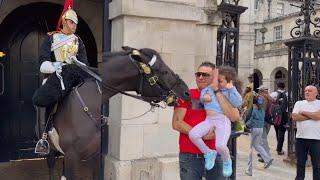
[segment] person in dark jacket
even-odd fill
[[[85,47],[81,39],[75,33],[77,28],[78,20],[77,15],[73,9],[65,4],[65,8],[61,16],[62,30],[58,22],[57,31],[49,32],[44,41],[41,47],[39,59],[40,61],[40,72],[45,74],[46,79],[44,81],[42,86],[35,91],[33,98],[34,105],[42,107],[46,107],[51,106],[60,101],[65,97],[72,88],[88,77],[87,73],[80,69],[77,65],[73,64],[76,61],[84,65],[88,65],[87,57]]]
[[[283,147],[285,136],[286,128],[285,126],[288,122],[288,109],[286,108],[282,113],[281,118],[282,116],[282,120],[280,125],[274,125],[275,130],[276,134],[277,142],[277,146],[276,150],[278,155],[284,155]],[[271,93],[270,96],[274,99],[272,100],[276,101],[279,94],[280,93],[284,93],[287,98],[288,98],[288,93],[285,89],[285,83],[283,82],[278,82],[277,85],[277,90]]]
[[[270,149],[268,142],[268,138],[267,137],[270,130],[272,124],[273,124],[271,115],[270,115],[269,111],[271,104],[273,100],[271,96],[268,93],[268,88],[262,85],[258,88],[258,94],[263,97],[264,101],[262,108],[263,108],[265,112],[265,116],[264,120],[265,120],[262,137],[261,142],[262,145],[270,157],[271,156]],[[259,158],[258,161],[260,162],[264,162],[260,154],[258,154]]]
[[[41,87],[36,90],[32,98],[33,104],[37,107],[37,111],[40,115],[38,122],[40,128],[43,134],[41,138],[36,145],[35,149],[35,153],[42,155],[45,155],[49,153],[49,144],[47,140],[47,127],[46,125],[49,121],[51,112],[55,104],[61,102],[64,98],[71,90],[71,89],[79,84],[90,76],[77,65],[86,66],[88,65],[87,57],[85,47],[81,39],[75,33],[77,28],[78,20],[76,12],[72,8],[73,4],[73,0],[66,0],[64,8],[57,27],[57,31],[49,32],[45,38],[41,47],[39,59],[40,61],[40,72],[46,75]],[[61,22],[62,24],[62,30],[61,27]],[[79,65],[74,64],[75,62]]]
[[[251,117],[246,124],[251,130],[251,139],[250,150],[247,169],[245,173],[250,176],[252,176],[252,152],[253,148],[260,154],[265,163],[263,168],[267,168],[272,164],[273,160],[271,156],[269,155],[261,144],[261,139],[263,132],[264,122],[265,112],[263,108],[262,108],[264,101],[265,100],[261,97],[263,96],[255,95],[253,99],[253,109]]]

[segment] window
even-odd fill
[[[282,25],[274,27],[274,39],[275,41],[283,39],[282,38]]]
[[[257,10],[261,7],[260,6],[261,1],[259,0],[255,0],[254,3],[254,9]]]
[[[277,71],[275,75],[275,79],[285,79],[285,73],[283,73],[283,72],[279,70],[280,71]]]
[[[277,3],[277,15],[280,16],[284,15],[284,3]]]
[[[255,44],[262,44],[263,43],[262,40],[262,32],[261,34],[260,29],[256,29],[254,30],[255,34]]]

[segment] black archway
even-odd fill
[[[61,5],[46,3],[35,3],[23,6],[12,11],[0,24],[0,50],[6,52],[7,56],[0,61],[1,69],[5,77],[0,81],[4,81],[4,90],[0,97],[0,148],[0,160],[3,161],[11,159],[29,158],[34,157],[33,148],[37,139],[34,132],[34,127],[36,119],[36,113],[31,101],[34,90],[40,86],[40,78],[38,58],[38,52],[46,32],[55,30],[56,24],[62,9]],[[86,45],[89,63],[92,67],[97,65],[97,50],[95,41],[90,29],[83,19],[79,18],[79,24],[77,33],[82,39]]]
[[[254,83],[253,81],[254,85],[254,91],[258,92],[257,88],[262,84],[262,78],[263,80],[262,73],[259,71],[261,70],[255,69],[254,70],[254,75],[253,73],[254,79]]]

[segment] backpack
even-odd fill
[[[269,108],[268,112],[273,124],[273,125],[278,126],[280,126],[282,122],[282,111],[280,105],[275,101],[273,101],[269,107]]]
[[[279,104],[280,107],[282,112],[286,112],[287,111],[288,101],[286,93],[286,91],[280,92],[281,91],[277,91],[278,95],[276,99],[276,103]]]
[[[287,96],[285,91],[283,92],[277,91],[278,95],[275,101],[272,102],[270,106],[268,111],[272,119],[273,124],[276,126],[280,126],[283,120],[282,119],[282,114],[286,112],[288,104]]]

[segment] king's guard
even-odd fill
[[[77,28],[78,20],[77,14],[73,9],[73,0],[66,0],[64,6],[64,7],[57,26],[56,31],[48,32],[41,47],[39,59],[40,61],[40,72],[45,74],[45,78],[40,88],[36,90],[32,99],[35,106],[46,108],[46,113],[45,120],[49,118],[53,108],[56,104],[62,101],[64,97],[68,94],[73,87],[84,81],[89,75],[78,66],[85,66],[88,64],[85,47],[80,37],[75,34]],[[42,138],[37,144],[35,149],[35,153],[46,154],[49,152],[49,145],[47,141],[47,136],[46,132],[47,128],[45,126]],[[47,121],[42,120],[42,124],[48,124],[44,122]]]

